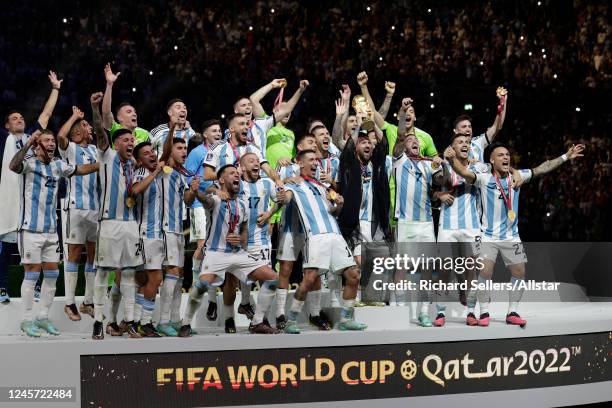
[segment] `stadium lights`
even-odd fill
[[[430,92],[430,97],[434,97],[434,92]]]
[[[531,51],[527,54],[530,56],[532,56],[532,52]]]
[[[483,66],[484,64],[484,62],[482,61],[480,61],[480,65]]]
[[[149,71],[149,75],[151,76],[155,73],[153,71]]]
[[[542,48],[541,51],[543,53],[545,53],[545,48]]]
[[[524,40],[524,36],[521,36],[520,39],[520,41],[523,41]]]
[[[540,6],[541,6],[541,1],[538,1],[537,5]]]
[[[221,114],[221,118],[224,119],[225,118],[225,114]]]
[[[555,79],[557,79],[557,74],[554,74],[553,77]]]
[[[429,14],[430,12],[431,14],[431,8],[430,8],[427,10]]]
[[[249,31],[252,31],[253,30],[253,26],[249,26]]]
[[[63,20],[63,23],[67,23],[68,22],[67,18],[63,18],[62,22]]]
[[[132,92],[136,92],[136,87],[133,87],[132,90]]]
[[[430,106],[431,109],[434,109],[435,107],[434,103],[433,105],[432,103]]]
[[[381,57],[383,56],[379,57],[379,61],[383,61],[383,57]]]
[[[273,14],[275,13],[275,9],[273,8],[269,11]]]
[[[362,44],[362,40],[360,37],[358,40],[359,45],[360,44]]]
[[[394,113],[393,116],[396,117],[397,117],[397,113]]]
[[[473,105],[471,104],[464,104],[464,110],[467,111],[471,111],[473,109]]]
[[[546,215],[548,217],[550,217],[551,213],[549,212],[547,212]]]
[[[393,30],[395,30],[395,25],[394,25],[390,28]]]
[[[543,59],[546,59],[547,57],[545,53],[543,56]]]
[[[369,5],[366,9],[367,11],[371,11],[371,7]]]
[[[178,47],[176,44],[174,47],[175,52],[177,49],[178,51]]]
[[[580,107],[576,107],[575,110],[577,112],[581,112],[581,108]]]

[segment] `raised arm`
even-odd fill
[[[50,70],[48,77],[50,82],[52,86],[52,89],[43,110],[39,116],[38,121],[43,129],[47,127],[49,121],[54,109],[58,99],[60,87],[63,80],[58,80],[56,73]]]
[[[508,100],[507,90],[502,87],[498,87],[496,93],[496,94],[500,101],[497,110],[497,114],[494,121],[493,125],[487,129],[486,134],[489,142],[492,142],[493,140],[502,128],[505,119]]]
[[[176,126],[177,125],[173,122],[170,127],[163,146],[163,149],[160,161],[165,161],[163,162],[169,163],[169,159],[171,154],[173,144],[174,132]]]
[[[359,73],[357,77],[357,81],[360,87],[361,93],[366,99],[369,106],[373,111],[373,119],[376,125],[381,129],[384,125],[384,118],[380,114],[380,113],[374,110],[374,103],[367,87],[368,77],[365,71]]]
[[[107,134],[102,124],[102,118],[100,112],[100,104],[102,100],[103,96],[102,92],[98,92],[91,95],[90,99],[92,110],[93,123],[97,141],[97,146],[100,151],[106,151],[109,146],[109,139]]]
[[[398,137],[406,137],[406,121],[407,111],[411,104],[413,102],[411,98],[403,98],[401,108],[398,117]]]
[[[276,122],[280,121],[290,114],[303,94],[305,90],[309,85],[309,82],[306,80],[301,80],[299,87],[290,99],[284,104],[280,105],[274,114]]]
[[[252,104],[253,113],[252,117],[257,118],[264,114],[264,109],[260,102],[268,93],[274,89],[280,88],[286,85],[286,79],[273,79],[271,82],[265,85],[254,92],[249,98]]]
[[[386,95],[384,100],[382,104],[378,110],[378,112],[384,120],[386,119],[395,90],[396,86],[394,82],[385,81],[385,87]]]
[[[457,159],[455,151],[449,146],[444,152],[444,156],[448,161],[451,166],[455,172],[466,180],[470,184],[474,184],[476,180],[476,174],[468,169],[469,168],[465,166]]]
[[[583,157],[583,153],[585,146],[581,144],[577,145],[572,145],[565,154],[552,160],[548,160],[533,169],[533,177],[541,176],[550,172],[554,170],[560,166],[568,160],[572,160],[579,157]]]
[[[76,121],[76,120],[84,118],[84,114],[78,107],[74,106],[72,108],[72,114],[70,118],[63,124],[59,131],[57,135],[57,139],[58,145],[61,150],[67,150],[69,143],[69,137],[68,137],[70,130]]]
[[[274,181],[277,186],[281,187],[285,186],[284,185],[277,172],[277,171],[270,166],[269,163],[266,162],[261,164],[261,168],[272,181]]]
[[[332,141],[340,150],[344,149],[346,142],[344,139],[345,128],[349,110],[350,89],[347,85],[343,85],[343,91],[340,91],[340,98],[335,102],[336,112],[336,116],[332,131]]]
[[[107,63],[104,69],[105,76],[106,82],[106,87],[102,104],[102,119],[103,117],[102,126],[106,129],[111,129],[114,121],[114,117],[112,113],[112,91],[114,83],[118,78],[122,72],[113,73],[111,68],[110,63]]]
[[[15,155],[11,160],[9,164],[9,169],[14,172],[20,174],[23,172],[23,162],[28,152],[31,147],[36,145],[38,140],[39,132],[37,132],[31,136],[26,143]]]

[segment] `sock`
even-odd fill
[[[67,260],[64,264],[64,281],[65,289],[66,305],[70,305],[75,303],[75,292],[78,279],[78,264]]]
[[[265,315],[269,309],[274,299],[275,292],[278,282],[276,279],[271,281],[265,281],[261,286],[257,298],[257,304],[255,309],[255,313],[251,323],[255,325],[263,322]],[[319,311],[320,309],[320,295],[319,297]]]
[[[475,313],[475,308],[477,301],[476,295],[477,291],[475,290],[470,290],[467,297],[467,310],[468,314],[471,313]]]
[[[174,288],[173,297],[170,310],[171,314],[170,319],[174,322],[178,322],[181,320],[180,315],[180,311],[182,299],[182,290],[184,277],[178,277],[176,284]]]
[[[524,288],[518,286],[524,282],[524,278],[517,278],[513,276],[512,277],[510,282],[513,288],[517,288],[518,289],[513,289],[509,291],[509,303],[508,314],[513,312],[517,312],[518,306],[521,299],[523,295]]]
[[[337,304],[341,301],[342,281],[341,277],[328,271],[328,286],[330,290],[330,300],[332,304]]]
[[[288,293],[288,289],[286,289],[278,288],[276,292],[276,317],[278,317],[285,314],[285,311],[286,301]]]
[[[234,306],[232,305],[227,305],[223,304],[222,310],[223,308],[223,314],[224,320],[226,320],[230,318],[234,318],[235,316]]]
[[[117,314],[121,300],[121,292],[115,281],[111,287],[110,294],[110,299],[111,303],[110,308],[110,322],[117,322]]]
[[[38,315],[39,320],[47,319],[50,308],[53,302],[54,297],[56,292],[56,285],[57,279],[59,275],[59,270],[56,269],[52,270],[43,270],[43,282],[41,287],[40,302],[40,307]]]
[[[342,299],[341,320],[340,318],[341,322],[344,322],[352,319],[355,301],[354,299]]]
[[[486,289],[479,289],[477,295],[477,299],[480,305],[480,314],[489,313],[490,295],[490,290]],[[492,279],[486,279],[480,276],[478,278],[478,285],[484,285],[488,283],[486,282]]]
[[[248,284],[241,282],[240,281],[241,301],[240,303],[243,305],[247,305],[250,304],[250,299],[251,289],[252,285],[250,283]]]
[[[94,301],[94,316],[96,321],[102,322],[104,314],[104,307],[106,302],[106,298],[108,281],[108,275],[109,271],[100,267],[95,274],[93,303]]]
[[[210,286],[207,291],[208,295],[209,302],[216,303],[217,303],[217,288],[213,286]]]
[[[194,255],[192,258],[192,266],[193,282],[195,282],[200,279],[199,278],[200,271],[201,267],[202,259],[196,259]]]
[[[203,294],[206,290],[209,283],[199,280],[191,287],[189,294],[189,298],[186,311],[182,323],[184,325],[191,325],[194,315],[201,305]]]
[[[420,291],[419,292],[419,300],[421,303],[421,308],[420,313],[423,314],[428,314],[429,312],[429,307],[432,302],[432,294],[430,290],[422,290]]]
[[[294,297],[292,303],[290,310],[288,314],[288,321],[297,322],[297,320],[298,316],[302,309],[304,302],[304,301],[299,300]]]
[[[87,263],[85,266],[85,290],[83,302],[85,304],[93,304],[93,296],[94,292],[95,280],[96,269],[93,264]]]
[[[406,302],[406,290],[401,289],[397,289],[393,292],[395,292],[395,297],[396,305],[399,306],[404,306]]]
[[[316,290],[308,293],[307,298],[309,302],[309,310],[310,316],[318,316],[320,315],[321,307],[321,290]]]
[[[21,296],[24,306],[23,321],[32,321],[32,312],[34,301],[34,288],[39,276],[40,272],[25,272],[24,279],[21,286]]]
[[[177,285],[178,277],[173,275],[167,274],[163,282],[160,294],[161,309],[160,312],[160,324],[168,324],[170,319],[170,311],[173,301],[175,286]]]
[[[135,300],[133,318],[135,322],[139,322],[142,316],[142,312],[145,299],[143,293],[138,292],[139,288],[137,290],[136,288]]]
[[[142,303],[142,313],[140,319],[140,324],[145,325],[151,323],[153,314],[155,307],[155,297],[152,299],[148,299],[143,296]]]
[[[442,299],[444,295],[445,294],[441,291],[434,291],[435,301],[435,305],[437,313],[437,315],[445,315],[446,308],[446,304]]]
[[[134,317],[135,297],[136,293],[135,270],[128,270],[126,271],[122,271],[122,274],[120,284],[120,288],[121,294],[123,298],[123,312],[125,322],[134,322]]]

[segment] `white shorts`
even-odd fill
[[[64,242],[67,244],[78,244],[83,245],[89,242],[95,242],[97,237],[98,217],[98,212],[90,210],[70,209],[68,210],[62,210],[62,221]]]
[[[505,266],[523,263],[527,263],[527,255],[519,238],[501,241],[500,240],[496,240],[483,236],[481,250],[479,256],[485,259],[495,262],[498,254],[501,253]]]
[[[195,208],[191,208],[189,212],[190,218],[190,242],[195,242],[199,240],[206,240],[206,210],[202,207],[197,207]]]
[[[164,243],[163,239],[149,239],[145,238],[141,241],[143,242],[144,268],[146,270],[161,270],[164,263],[165,255],[164,247]]]
[[[291,261],[295,262],[298,258],[300,253],[304,247],[305,243],[305,238],[304,234],[295,233],[284,233],[280,232],[279,237],[277,260],[282,261]]]
[[[248,284],[254,282],[248,276],[260,267],[269,265],[269,261],[265,260],[261,260],[249,255],[246,251],[242,250],[241,251],[228,253],[215,251],[205,251],[199,276],[210,274],[217,276],[211,285],[215,286],[219,286],[223,283],[226,273],[230,273],[243,282]]]
[[[325,273],[328,269],[339,274],[343,272],[346,268],[356,265],[352,254],[345,240],[340,234],[329,233],[327,234],[320,234],[311,236],[307,238],[304,249],[304,259],[303,268],[315,268],[319,269],[319,273]]]
[[[97,243],[96,254],[96,264],[98,267],[111,269],[141,269],[144,263],[142,243],[139,236],[138,225],[136,221],[102,220],[100,224]]]
[[[165,260],[164,265],[178,267],[183,268],[184,264],[184,258],[185,242],[183,234],[179,234],[169,232],[165,234]]]
[[[53,263],[58,263],[60,258],[60,252],[59,241],[57,233],[42,233],[27,231],[25,230],[18,233],[18,247],[22,264],[40,264],[44,262]]]
[[[271,244],[266,247],[249,248],[248,251],[249,257],[259,260],[263,262],[266,261],[268,266],[271,266]]]
[[[380,242],[384,241],[384,234],[379,225],[373,237],[372,236],[372,221],[360,220],[360,233],[359,240],[355,240],[353,243],[353,256],[361,256],[361,243],[364,242],[366,243],[371,242]]]
[[[452,246],[453,250],[452,256],[462,256],[475,255],[479,254],[481,247],[481,231],[478,229],[458,229],[454,230],[438,229],[438,243],[456,243],[460,244],[458,247]]]
[[[418,256],[423,255],[426,257],[436,255],[436,251],[435,244],[427,244],[436,242],[433,222],[424,222],[398,221],[396,232],[397,249],[399,254],[407,254],[411,256]]]

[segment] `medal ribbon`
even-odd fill
[[[126,189],[128,196],[131,196],[132,189],[133,175],[133,168],[132,163],[131,161],[127,161],[123,163],[121,163],[121,165],[123,174],[125,179]]]
[[[506,97],[504,94],[500,99],[500,103],[498,104],[497,113],[499,115],[501,114],[505,105]]]
[[[235,199],[233,200],[228,200],[229,219],[228,223],[229,227],[228,233],[234,233],[234,229],[235,229],[237,225],[239,220],[238,209],[238,205]],[[234,213],[232,205],[232,201],[236,207],[236,212]]]
[[[504,190],[500,180],[496,173],[494,172],[494,176],[498,187],[502,196],[502,198],[505,204],[507,211],[511,211],[513,210],[512,203],[512,189],[510,186],[511,182],[511,178],[509,174],[507,178],[506,179],[508,187],[508,194],[506,194],[505,190]]]
[[[305,180],[311,183],[315,184],[324,188],[325,189],[327,189],[321,182],[309,176],[302,176]]]

